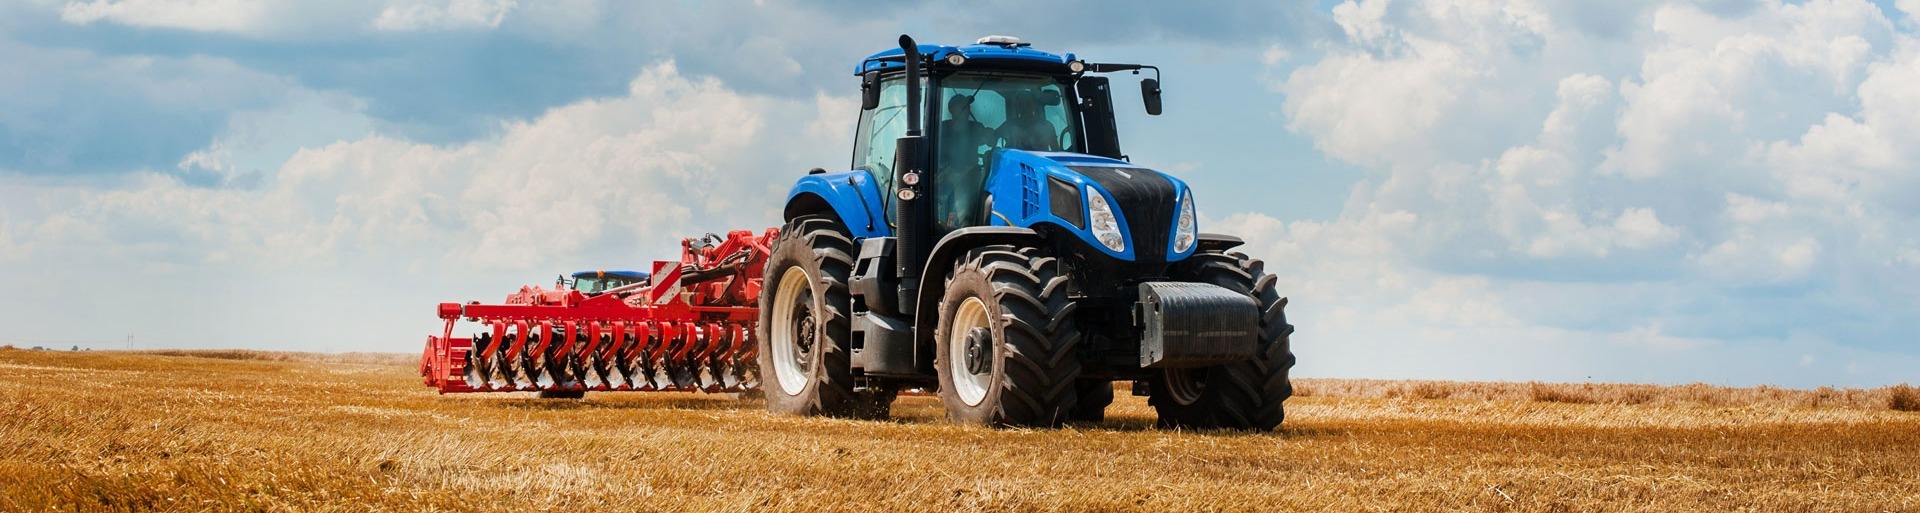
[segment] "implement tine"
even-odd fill
[[[496,349],[489,352],[488,358],[489,388],[496,390],[511,389],[510,364],[513,358],[510,353],[525,342],[520,338],[520,332],[516,330],[510,332],[503,323],[497,322],[495,326],[500,326],[498,333],[502,333],[495,342]]]
[[[662,366],[658,357],[664,344],[662,332],[657,324],[649,322],[640,326],[640,333],[633,359],[635,375],[632,376],[637,389],[645,391],[662,390],[667,382],[660,379],[658,375]]]
[[[617,358],[619,348],[625,343],[625,339],[628,335],[622,330],[617,329],[605,335],[608,346],[604,355],[605,359],[601,364],[606,390],[624,390],[628,385],[625,372]]]
[[[532,379],[529,384],[535,389],[552,389],[556,383],[551,371],[552,354],[561,344],[554,325],[551,321],[540,321],[539,343],[532,348],[529,358],[523,360],[525,366],[524,370]]]
[[[603,389],[606,382],[606,369],[604,356],[610,339],[605,332],[603,323],[595,321],[588,323],[587,337],[589,341],[588,346],[582,350],[581,378],[584,386],[589,389]]]
[[[491,339],[488,333],[483,332],[474,336],[472,346],[463,358],[464,362],[463,379],[467,387],[474,389],[484,389],[485,374],[481,367],[484,363],[484,354],[491,349]]]
[[[677,323],[676,330],[676,343],[669,359],[667,368],[672,382],[677,390],[688,391],[697,389],[699,385],[697,365],[690,356],[694,353],[698,342],[698,330],[690,323]]]

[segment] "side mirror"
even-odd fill
[[[1146,112],[1150,115],[1160,115],[1162,111],[1162,102],[1160,85],[1157,79],[1148,78],[1141,81],[1141,94],[1145,107]]]
[[[880,80],[878,72],[869,72],[862,75],[862,110],[872,110],[878,106],[880,91]]]

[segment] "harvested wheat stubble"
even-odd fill
[[[1920,415],[1838,400],[1814,407],[1799,402],[1801,391],[1732,393],[1722,398],[1685,387],[1660,388],[1645,401],[1579,385],[1564,392],[1593,401],[1551,402],[1533,398],[1534,385],[1301,380],[1315,394],[1289,401],[1291,416],[1280,432],[1264,434],[1155,431],[1145,401],[1122,394],[1105,423],[1057,430],[989,430],[948,425],[932,397],[903,397],[890,423],[767,415],[763,403],[686,394],[591,394],[583,401],[542,401],[518,395],[439,396],[419,384],[412,363],[322,363],[324,355],[209,358],[104,352],[64,353],[0,350],[0,511],[77,510],[560,511],[995,510],[1018,511],[1212,510],[1785,511],[1915,511],[1920,500]]]
[[[1583,383],[1403,381],[1355,379],[1322,379],[1302,378],[1294,380],[1296,395],[1361,398],[1396,398],[1550,402],[1578,404],[1657,405],[1731,407],[1826,408],[1920,410],[1920,389],[1905,385],[1868,389],[1822,387],[1810,390],[1790,389],[1768,386],[1739,388],[1696,383],[1676,386],[1608,383]]]

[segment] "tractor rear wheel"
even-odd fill
[[[1058,426],[1070,419],[1076,403],[1081,365],[1077,352],[1082,336],[1072,316],[1076,305],[1067,295],[1067,278],[1059,275],[1055,259],[1034,248],[990,246],[973,250],[947,277],[945,294],[938,308],[935,365],[939,380],[941,397],[951,421],[964,424],[995,426]]]
[[[853,242],[840,222],[823,216],[802,216],[787,223],[773,246],[765,271],[766,282],[760,298],[757,358],[769,411],[777,413],[847,417],[856,415],[856,399],[850,367],[851,326],[848,316],[852,301],[846,284],[853,265]]]
[[[1265,273],[1263,263],[1240,253],[1197,253],[1171,270],[1173,277],[1182,281],[1207,283],[1246,293],[1255,300],[1261,313],[1256,359],[1194,369],[1169,369],[1150,383],[1149,402],[1156,410],[1160,427],[1212,428],[1272,430],[1284,420],[1284,401],[1293,395],[1288,373],[1296,360],[1290,350],[1290,337],[1294,327],[1287,323],[1284,311],[1287,300],[1276,293],[1274,277]]]

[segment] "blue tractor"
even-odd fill
[[[863,94],[850,172],[814,170],[794,184],[784,207],[784,225],[765,268],[758,327],[758,361],[769,410],[786,414],[882,418],[901,389],[937,390],[952,422],[996,426],[1057,426],[1069,421],[1100,421],[1119,381],[1130,381],[1135,394],[1147,394],[1162,427],[1271,429],[1282,423],[1293,361],[1283,299],[1260,261],[1230,250],[1242,240],[1198,231],[1193,194],[1179,178],[1130,163],[1120,149],[1107,73],[1153,71],[1141,82],[1145,110],[1160,114],[1159,69],[1149,65],[1096,63],[1036,49],[1014,37],[992,36],[964,46],[919,45],[903,34],[899,47],[868,56],[855,69]]]

